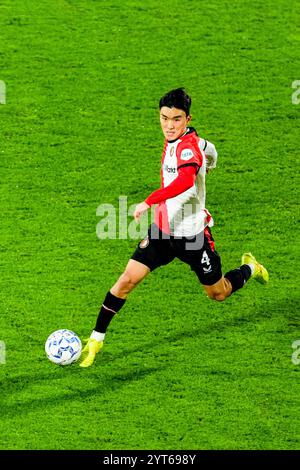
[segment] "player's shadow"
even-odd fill
[[[158,367],[142,367],[130,364],[130,358],[140,352],[158,351],[163,342],[170,344],[183,342],[188,338],[202,337],[215,332],[219,333],[232,331],[236,328],[247,328],[247,324],[264,322],[266,326],[266,332],[276,330],[278,334],[295,332],[295,339],[299,339],[299,324],[298,320],[299,302],[291,298],[278,303],[274,302],[266,303],[260,307],[256,305],[245,314],[216,321],[208,322],[192,329],[186,328],[179,332],[162,337],[157,336],[153,341],[143,342],[135,347],[121,349],[116,353],[112,354],[104,350],[99,359],[90,369],[80,369],[76,363],[66,368],[56,368],[53,373],[45,374],[22,374],[12,377],[6,377],[0,381],[1,393],[1,417],[7,417],[42,409],[48,406],[54,406],[73,400],[83,400],[98,394],[117,390],[130,382],[142,380],[148,376],[169,367],[167,357],[165,367],[160,363]],[[26,391],[27,387],[40,383],[44,385],[49,381],[55,395],[41,398],[33,396],[30,400],[21,398],[19,394]],[[121,369],[118,373],[111,372],[106,368],[105,374],[99,375],[99,370],[105,365],[124,358],[126,356],[128,370]],[[85,377],[89,376],[89,381],[95,379],[97,382],[97,386],[86,388]],[[18,394],[15,401],[10,403],[5,403],[5,396],[9,395],[10,400],[14,393]],[[63,381],[74,378],[72,386]],[[170,348],[170,355],[174,356],[174,349]],[[260,328],[260,335],[264,334]]]
[[[56,406],[69,401],[87,399],[92,396],[98,396],[100,392],[105,400],[105,393],[117,390],[130,382],[143,380],[148,376],[156,373],[164,368],[160,364],[160,367],[133,367],[129,370],[111,374],[105,374],[99,380],[99,371],[97,368],[86,370],[80,370],[75,364],[68,367],[68,374],[62,370],[55,374],[23,374],[0,381],[1,393],[1,414],[2,418],[15,416],[32,412],[36,410],[46,409],[49,406]],[[53,392],[53,396],[34,398],[34,394],[30,399],[20,397],[20,393],[25,392],[28,394],[27,387],[41,383],[44,387],[47,382],[52,386],[50,388]],[[89,381],[94,377],[97,381],[97,386],[86,388],[86,374],[88,374]],[[70,385],[63,380],[69,380],[70,376],[74,376],[74,385]],[[12,401],[11,403],[5,403],[6,396]],[[16,400],[11,399],[15,392]]]
[[[299,299],[292,298],[279,302],[273,301],[260,306],[256,305],[245,313],[234,317],[225,317],[217,321],[208,322],[192,329],[188,328],[183,329],[173,334],[168,334],[166,337],[156,336],[154,340],[142,343],[138,346],[123,349],[116,353],[111,354],[104,350],[101,360],[106,361],[115,361],[124,356],[128,357],[136,353],[155,349],[161,347],[161,343],[179,343],[184,341],[188,338],[202,337],[216,332],[220,333],[234,330],[236,328],[243,328],[244,324],[246,329],[248,324],[258,324],[262,322],[266,323],[270,322],[270,329],[274,328],[274,319],[280,317],[277,325],[278,333],[295,331],[295,339],[300,338],[299,333]],[[179,327],[177,322],[176,327]]]

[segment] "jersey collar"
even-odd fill
[[[178,138],[173,140],[167,140],[168,143],[172,144],[176,142],[178,140],[182,139],[184,136],[194,133],[197,135],[198,135],[195,129],[196,128],[190,127],[188,127],[185,133]]]

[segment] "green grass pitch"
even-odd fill
[[[300,338],[297,256],[299,252],[297,161],[299,157],[300,104],[292,103],[293,82],[300,79],[299,57],[300,25],[299,2],[294,0],[216,1],[102,0],[2,1],[0,5],[0,80],[6,84],[6,104],[0,104],[0,200],[1,204],[0,313],[0,340],[5,343],[6,361],[0,364],[1,396],[0,449],[179,449],[299,449],[300,365],[292,363],[292,343]],[[163,138],[158,121],[158,100],[167,90],[184,85],[193,98],[193,124],[201,135],[214,142],[219,153],[218,168],[207,179],[207,206],[215,218],[213,233],[225,271],[238,266],[242,252],[250,251],[269,268],[270,284],[264,287],[252,281],[224,303],[211,302],[188,267],[178,261],[151,274],[130,296],[124,308],[110,326],[103,352],[93,367],[82,371],[76,364],[66,367],[55,366],[44,355],[44,341],[53,330],[64,328],[75,330],[82,339],[90,335],[103,297],[121,273],[138,241],[134,240],[98,240],[96,208],[103,202],[117,206],[120,194],[128,197],[128,205],[138,203],[159,186],[159,172]]]

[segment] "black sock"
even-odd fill
[[[103,303],[98,315],[97,321],[94,330],[101,333],[106,333],[107,328],[115,314],[122,308],[126,300],[126,299],[119,298],[115,296],[110,292],[108,292]]]
[[[232,293],[233,293],[239,289],[241,289],[251,276],[251,267],[245,264],[241,266],[240,267],[240,268],[235,269],[228,272],[224,275],[230,282],[232,286]]]

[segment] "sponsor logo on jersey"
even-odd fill
[[[174,167],[170,167],[166,164],[163,165],[163,170],[169,173],[174,173],[175,175],[176,171],[176,168]]]
[[[180,155],[181,160],[187,161],[191,159],[194,155],[192,150],[190,149],[184,149],[181,153],[181,157]]]

